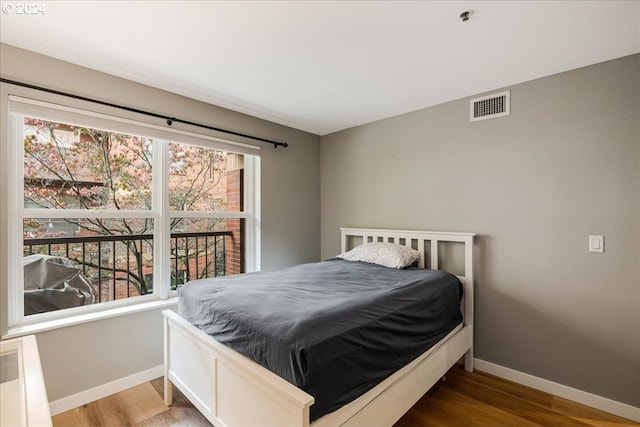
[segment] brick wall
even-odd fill
[[[226,219],[227,229],[233,233],[232,238],[227,238],[226,247],[226,274],[228,275],[241,273],[245,271],[244,252],[244,219]],[[227,170],[226,177],[227,211],[243,211],[244,181],[244,169],[237,169],[235,170]]]

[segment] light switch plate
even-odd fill
[[[602,253],[604,252],[604,236],[600,235],[590,235],[589,238],[589,252],[593,252]]]

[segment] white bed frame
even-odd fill
[[[176,386],[215,427],[266,426],[281,427],[326,427],[343,426],[390,427],[460,359],[464,356],[465,370],[473,371],[473,234],[419,231],[342,228],[342,252],[348,250],[353,237],[360,241],[383,241],[412,246],[420,252],[419,266],[437,269],[441,259],[438,252],[439,242],[460,242],[464,244],[464,275],[458,275],[465,288],[462,308],[464,323],[442,341],[360,397],[339,409],[311,423],[309,419],[309,409],[315,400],[312,396],[242,355],[218,342],[171,310],[163,311],[165,322],[165,364],[164,395],[167,406],[172,404],[172,385]]]

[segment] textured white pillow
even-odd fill
[[[419,259],[419,252],[409,247],[391,243],[375,242],[365,243],[337,256],[339,258],[350,261],[359,261],[376,264],[392,268],[401,269],[409,266]]]

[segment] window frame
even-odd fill
[[[23,256],[23,218],[152,218],[154,223],[153,290],[151,294],[32,315],[24,317],[24,270],[20,268],[8,268],[8,297],[7,306],[9,337],[18,334],[20,330],[51,329],[51,325],[61,325],[74,324],[174,303],[178,292],[170,289],[170,246],[170,219],[174,217],[195,218],[245,218],[245,272],[260,270],[260,147],[201,134],[156,125],[148,122],[119,117],[114,110],[105,114],[24,97],[9,95],[7,122],[7,220],[8,229],[6,258],[9,266],[21,266]],[[130,210],[44,209],[24,207],[24,156],[24,116],[58,122],[69,123],[111,131],[148,137],[153,139],[152,206],[150,210]],[[169,143],[195,145],[205,148],[243,154],[245,159],[244,210],[240,212],[175,211],[169,209],[169,167],[168,152]]]

